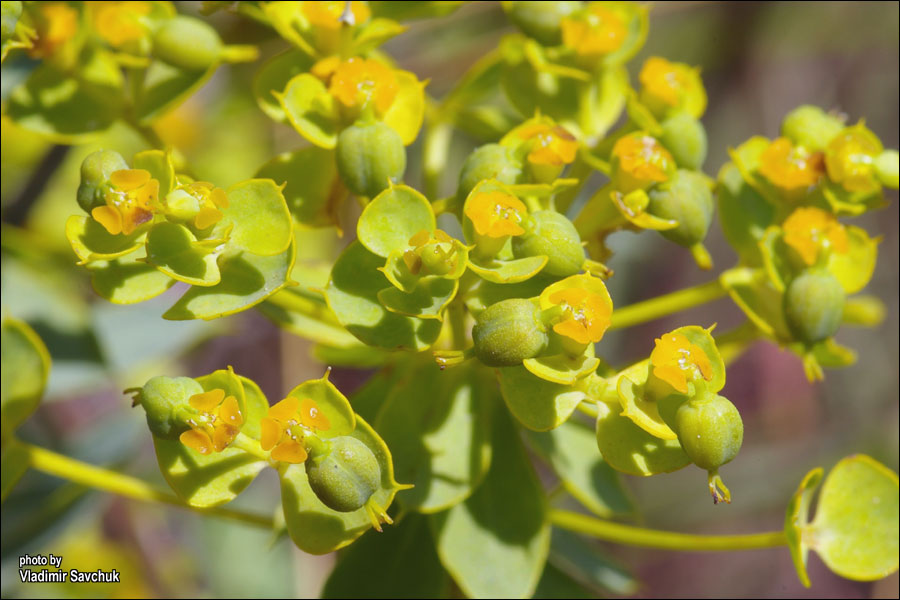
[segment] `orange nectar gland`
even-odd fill
[[[391,69],[376,60],[355,57],[336,65],[330,81],[329,93],[348,108],[362,109],[371,103],[377,115],[383,115],[393,103],[398,91],[399,85]]]
[[[191,429],[182,433],[179,439],[186,446],[204,455],[223,451],[237,436],[243,423],[243,418],[237,401],[234,396],[225,396],[225,391],[218,388],[189,397],[189,405],[199,412],[198,416],[187,419]]]
[[[88,8],[92,13],[92,20],[95,31],[112,46],[118,48],[129,42],[140,40],[145,36],[148,30],[142,21],[150,12],[150,7],[148,3],[140,1],[120,2],[116,1],[87,2]]]
[[[303,1],[302,13],[312,26],[327,30],[339,30],[343,24],[354,25],[363,23],[371,17],[371,12],[365,2],[355,1],[350,2],[338,1]]]
[[[555,332],[580,344],[595,343],[600,341],[611,323],[613,304],[604,283],[600,279],[585,274],[568,277],[547,287],[540,296],[541,307],[545,314],[553,314],[552,318],[555,322],[552,327]]]
[[[879,189],[879,183],[875,175],[874,166],[875,159],[882,151],[881,142],[860,123],[859,125],[845,129],[830,142],[828,146],[825,159],[828,174],[831,180],[842,185],[847,192],[870,192]]]
[[[59,48],[75,36],[79,26],[79,16],[77,10],[62,2],[55,3],[43,2],[40,6],[36,21],[37,39],[29,52],[33,58],[51,57]]]
[[[523,202],[513,195],[499,191],[492,191],[478,194],[468,201],[464,214],[471,220],[476,231],[479,235],[495,238],[521,235],[525,231],[521,224],[528,210]]]
[[[677,333],[669,333],[655,340],[655,347],[650,356],[650,361],[653,368],[653,374],[670,385],[682,394],[688,393],[688,381],[701,377],[708,382],[712,377],[712,366],[706,353],[698,346],[690,342],[685,335]]]
[[[211,182],[194,182],[178,188],[184,191],[197,201],[198,209],[193,219],[194,226],[199,230],[203,230],[219,222],[224,216],[221,210],[229,207],[228,197],[223,189],[215,187]]]
[[[668,168],[675,162],[670,153],[652,136],[637,134],[639,135],[630,135],[620,138],[613,147],[612,155],[618,160],[618,169],[628,175],[642,185],[647,185],[668,180]]]
[[[572,163],[575,159],[578,148],[576,138],[561,126],[537,123],[523,128],[519,131],[518,136],[525,141],[533,141],[527,159],[531,163],[539,165],[561,166]]]
[[[106,205],[95,207],[91,213],[92,217],[112,235],[124,234],[129,235],[139,226],[151,220],[158,205],[159,182],[147,171],[142,169],[126,169],[113,172],[110,178],[111,187],[105,193]]]
[[[308,454],[304,444],[305,437],[314,436],[316,431],[327,431],[330,427],[330,422],[312,399],[306,398],[302,400],[289,396],[269,408],[268,417],[261,419],[261,436],[260,443],[263,450],[267,451],[271,450],[271,458],[278,461],[295,464],[303,463],[307,458]]]
[[[804,263],[811,266],[816,263],[821,251],[829,249],[842,254],[849,252],[849,243],[845,227],[831,214],[814,207],[803,207],[795,210],[782,224],[784,242],[797,251]]]
[[[453,238],[438,228],[432,235],[426,230],[422,230],[410,238],[408,244],[414,248],[403,253],[403,260],[412,275],[418,275],[424,265],[427,271],[433,272],[439,275],[443,275],[455,269],[456,254],[453,250],[452,245]]]
[[[627,37],[626,25],[618,14],[598,5],[587,8],[587,14],[576,18],[568,17],[563,19],[561,23],[563,42],[564,46],[573,50],[580,56],[598,56],[608,54],[620,48]]]
[[[760,173],[776,186],[786,190],[792,190],[806,188],[814,186],[825,171],[824,157],[822,153],[812,153],[802,146],[794,146],[788,138],[780,137],[773,141],[760,156]]]
[[[690,83],[689,77],[692,69],[686,65],[671,62],[663,58],[657,57],[650,57],[645,62],[639,74],[639,79],[644,91],[669,106],[678,106],[682,97]]]

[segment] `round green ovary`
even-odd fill
[[[498,144],[487,144],[477,149],[469,156],[464,164],[460,177],[457,197],[461,200],[465,199],[472,190],[479,182],[490,179],[495,179],[505,184],[515,184],[522,178],[522,166],[513,156],[512,150]]]
[[[700,242],[705,238],[712,219],[714,204],[711,192],[703,176],[694,172],[680,169],[669,181],[656,187],[649,192],[648,212],[657,217],[678,221],[678,226],[673,229],[659,232],[665,237],[683,246],[691,246]]]
[[[318,498],[328,507],[339,512],[350,512],[361,508],[378,488],[381,478],[381,471],[373,452],[360,440],[345,435],[329,440],[330,447],[327,453],[319,456],[311,455],[305,465],[310,486]]]
[[[731,402],[719,395],[711,395],[704,398],[696,398],[686,402],[677,410],[676,419],[678,438],[685,452],[697,466],[709,471],[715,471],[721,466],[729,462],[737,455],[743,441],[743,424],[739,413]]]
[[[403,178],[406,165],[406,153],[400,136],[389,126],[381,122],[374,122],[366,124],[356,124],[344,130],[337,139],[337,165],[342,181],[355,194],[372,198],[388,187],[389,181],[395,183]]]
[[[544,255],[548,257],[548,261],[542,272],[557,277],[565,277],[576,274],[580,271],[585,259],[585,254],[579,234],[570,220],[556,211],[537,211],[531,215],[533,222],[532,228],[524,234],[512,238],[512,246],[515,257],[519,258]]]
[[[808,269],[790,282],[784,296],[783,306],[785,317],[793,335],[799,340],[808,344],[813,344],[833,336],[839,328],[842,319],[845,296],[842,286],[835,276],[826,269]]]
[[[163,24],[155,36],[153,52],[156,57],[176,67],[191,71],[202,71],[210,67],[219,60],[222,48],[222,43],[216,31],[211,26],[200,20],[184,16],[176,16]]]
[[[472,331],[476,356],[487,366],[512,366],[521,364],[524,359],[531,358],[541,353],[548,345],[548,336],[539,323],[536,313],[537,308],[532,301],[524,299],[508,299],[497,303],[484,310],[479,316],[477,322]]]
[[[508,15],[511,21],[515,24],[526,34],[546,46],[555,46],[562,43],[561,26],[561,20],[581,8],[581,2],[561,1],[516,1],[509,3]]]
[[[104,205],[105,201],[104,192],[111,176],[115,171],[124,170],[129,168],[124,158],[117,152],[109,150],[98,150],[88,155],[81,164],[81,180],[77,192],[77,200],[80,207],[86,212],[90,214],[93,208]]]
[[[706,158],[708,145],[706,132],[701,122],[686,113],[679,113],[662,122],[661,126],[663,131],[659,141],[669,150],[678,165],[683,168],[693,170],[700,170]]]
[[[171,378],[162,376],[158,376],[149,380],[143,387],[140,392],[139,400],[146,413],[149,428],[154,435],[163,439],[177,439],[182,432],[186,431],[189,427],[179,416],[186,410],[190,410],[189,400],[192,395],[203,393],[203,389],[199,383],[193,379],[185,377]]]

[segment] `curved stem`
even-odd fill
[[[778,531],[740,535],[696,535],[648,529],[606,521],[566,510],[552,509],[549,514],[549,519],[552,524],[565,529],[615,543],[661,549],[685,551],[726,551],[770,548],[788,545],[783,531]]]
[[[147,502],[168,504],[188,509],[197,513],[220,517],[270,529],[274,528],[274,521],[270,517],[224,508],[199,508],[190,506],[173,494],[160,490],[139,479],[82,462],[38,446],[22,443],[28,452],[29,466],[39,471],[88,487]]]
[[[612,316],[611,330],[626,328],[646,322],[718,299],[727,295],[727,291],[717,279],[712,281],[633,304],[614,310]]]

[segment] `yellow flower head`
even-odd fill
[[[825,167],[822,153],[812,153],[802,146],[794,146],[787,137],[779,137],[770,144],[762,154],[760,158],[760,173],[776,186],[783,189],[788,190],[807,188],[816,184],[820,176],[824,174]]]
[[[87,3],[92,13],[93,26],[96,32],[113,47],[118,48],[129,42],[140,40],[149,32],[142,19],[151,12],[148,2],[138,1],[98,1]]]
[[[302,8],[303,14],[312,26],[328,30],[339,30],[343,24],[354,25],[363,23],[371,17],[371,11],[365,2],[357,1],[348,2],[340,1],[304,1]]]
[[[204,455],[222,451],[235,439],[243,423],[243,419],[237,399],[233,396],[225,396],[225,390],[217,388],[209,391],[194,395],[189,398],[189,405],[201,414],[188,420],[191,429],[182,433],[179,439],[186,446]]]
[[[626,25],[621,16],[599,4],[591,4],[584,13],[574,17],[565,17],[561,22],[563,45],[573,50],[580,56],[589,57],[602,56],[613,52],[620,48],[626,39],[628,33]]]
[[[390,68],[375,60],[355,57],[338,64],[331,76],[329,93],[342,103],[347,108],[361,109],[369,103],[374,107],[376,114],[383,115],[393,103],[399,89],[399,85],[395,76]]]
[[[683,63],[671,62],[661,57],[650,57],[645,62],[638,76],[642,86],[642,98],[648,99],[652,102],[675,108],[684,107],[693,101],[692,114],[699,116],[705,108],[706,95],[699,74],[699,70]]]
[[[426,230],[422,230],[410,238],[408,244],[414,248],[403,253],[403,260],[410,272],[416,276],[425,266],[425,272],[440,275],[444,275],[456,269],[458,265],[458,253],[454,251],[453,238],[439,228],[431,234]]]
[[[784,242],[795,249],[807,265],[814,265],[818,258],[821,250],[830,249],[840,253],[847,253],[849,249],[849,243],[845,228],[833,215],[815,207],[803,207],[795,210],[784,222],[782,226]]]
[[[179,187],[167,196],[166,201],[168,212],[177,217],[186,217],[191,220],[196,229],[203,230],[219,222],[224,216],[221,210],[228,208],[229,204],[227,196],[224,190],[216,187],[210,182],[193,182]]]
[[[271,450],[271,459],[296,464],[304,462],[308,454],[303,442],[305,437],[317,431],[327,431],[330,427],[330,422],[312,399],[306,398],[301,400],[291,395],[269,408],[268,416],[261,420],[261,436],[260,443],[263,450]]]
[[[875,160],[883,150],[881,143],[873,133],[861,123],[855,126],[846,128],[829,143],[826,152],[825,159],[828,175],[831,180],[842,185],[848,192],[868,192],[877,191],[880,185],[876,176],[874,165]]]
[[[633,180],[637,188],[668,180],[670,172],[674,165],[674,158],[654,137],[639,133],[627,135],[619,139],[615,144],[612,151],[612,155],[618,164],[618,170]]]
[[[669,333],[655,340],[655,347],[650,356],[650,361],[653,368],[653,374],[659,379],[664,381],[683,394],[688,393],[687,381],[701,377],[707,381],[711,380],[713,375],[710,360],[704,351],[697,345],[690,342],[685,335],[678,333]]]
[[[467,201],[464,213],[472,222],[477,233],[483,236],[498,238],[511,235],[516,236],[524,233],[521,223],[527,214],[527,209],[524,203],[514,195],[500,191],[478,193]]]
[[[110,185],[105,194],[106,205],[95,207],[91,213],[92,217],[112,235],[124,234],[129,235],[139,226],[151,220],[158,206],[159,183],[148,171],[141,169],[126,169],[113,172],[110,178]]]
[[[578,143],[573,135],[561,126],[544,123],[536,123],[520,128],[517,132],[518,137],[526,142],[531,141],[532,143],[527,159],[531,163],[541,165],[561,166],[572,163],[575,159],[578,148]]]
[[[29,53],[34,57],[39,58],[51,56],[62,46],[76,35],[79,25],[79,18],[78,11],[65,3],[41,2],[37,13],[35,26],[37,33],[37,38]]]
[[[581,344],[600,341],[611,323],[613,304],[605,285],[602,280],[587,274],[572,276],[550,285],[542,293],[540,297],[541,308],[545,310],[556,307],[561,309],[561,319],[552,326],[554,331]]]

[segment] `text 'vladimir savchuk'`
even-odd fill
[[[120,573],[114,569],[106,571],[100,569],[89,571],[83,571],[76,569],[62,570],[62,557],[51,554],[45,555],[24,555],[19,557],[19,573],[21,582],[36,583],[54,582],[85,583],[111,583],[120,581]],[[50,567],[46,568],[33,569],[24,567]]]

